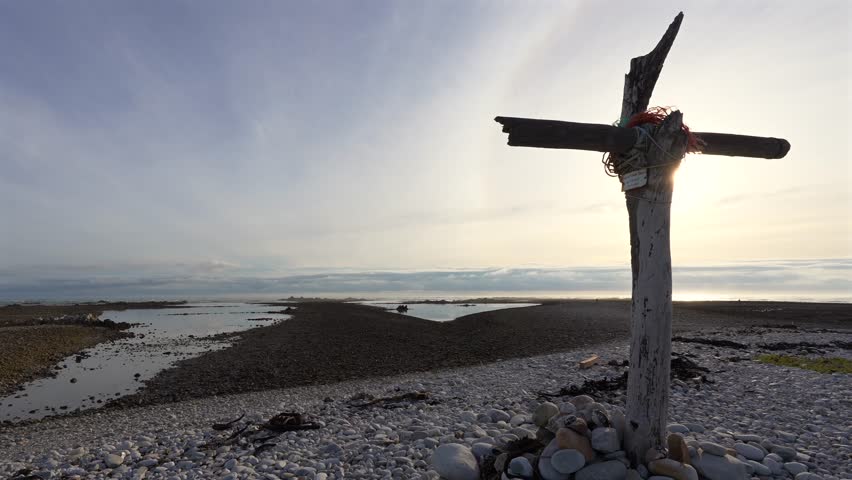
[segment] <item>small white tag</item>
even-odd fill
[[[647,173],[647,168],[642,168],[644,169],[635,170],[621,176],[620,177],[622,184],[622,191],[627,191],[646,186],[648,178]]]

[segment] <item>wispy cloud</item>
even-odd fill
[[[115,282],[122,294],[136,295],[133,285],[158,294],[189,291],[245,292],[248,285],[263,289],[349,288],[361,281],[376,285],[442,288],[523,288],[509,279],[524,276],[534,288],[625,288],[623,271],[608,281],[603,266],[624,263],[628,246],[624,205],[617,180],[604,176],[597,153],[509,148],[493,116],[511,115],[606,123],[615,119],[629,58],[649,51],[678,9],[686,9],[686,19],[651,102],[679,105],[694,129],[789,137],[794,149],[786,159],[774,161],[693,157],[679,173],[672,235],[678,264],[701,264],[727,258],[837,258],[851,255],[848,147],[849,116],[836,106],[849,81],[848,6],[846,1],[822,1],[819,8],[793,0],[766,5],[663,1],[636,10],[633,3],[569,2],[502,3],[484,0],[417,2],[153,2],[89,1],[84,3],[0,2],[0,263],[6,295],[93,295]],[[601,270],[511,270],[474,285],[473,272],[419,277],[357,276],[385,265],[404,272],[444,271],[439,267],[477,268],[486,265],[590,265]],[[286,279],[311,267],[354,275],[328,279]],[[630,8],[631,16],[610,16],[612,8]],[[835,267],[819,269],[828,281]]]

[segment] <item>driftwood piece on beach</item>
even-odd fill
[[[591,367],[599,362],[600,358],[599,356],[595,354],[579,362],[579,367],[582,369],[591,368]]]

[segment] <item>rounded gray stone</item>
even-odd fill
[[[809,469],[804,464],[797,462],[788,462],[784,464],[784,469],[791,473],[791,474],[795,476],[802,472],[805,472]]]
[[[544,402],[537,407],[532,417],[533,423],[540,427],[546,427],[550,418],[551,418],[559,413],[559,407],[550,402]]]
[[[753,469],[754,473],[760,476],[768,476],[772,475],[771,469],[766,465],[753,460],[746,460],[746,463],[750,465]]]
[[[431,463],[432,468],[442,476],[448,480],[479,480],[479,470],[477,461],[470,449],[463,445],[450,443],[439,446],[432,454]]]
[[[737,459],[729,455],[721,456],[702,454],[693,462],[693,466],[701,476],[709,480],[727,480],[748,478],[746,465]]]
[[[776,445],[770,450],[774,453],[778,455],[786,462],[794,461],[796,459],[797,453],[795,449],[791,447],[781,446]]]
[[[684,426],[688,428],[690,432],[701,433],[705,432],[705,427],[702,425],[695,423],[683,423]]]
[[[494,446],[490,444],[482,442],[472,444],[471,450],[477,460],[481,460],[485,457],[493,455],[494,451]]]
[[[752,434],[734,433],[734,438],[742,442],[759,442],[763,440],[760,436]]]
[[[762,464],[766,466],[770,471],[772,475],[778,476],[783,474],[783,464],[779,461],[772,457],[772,453],[763,459]]]
[[[736,443],[733,448],[741,455],[747,459],[751,460],[760,461],[765,457],[765,453],[760,449],[754,446],[743,443]]]
[[[502,410],[496,409],[491,409],[487,411],[487,415],[490,417],[492,422],[496,423],[500,421],[508,422],[511,418],[509,414]]]
[[[592,448],[597,451],[605,453],[610,453],[620,450],[620,446],[616,429],[609,427],[607,428],[597,428],[592,431],[591,442]]]
[[[510,462],[508,471],[513,475],[520,476],[524,478],[532,478],[534,474],[534,470],[531,464],[527,458],[523,457],[514,457]]]
[[[813,473],[807,472],[801,472],[795,476],[795,480],[823,480],[823,477],[819,475]]]
[[[555,452],[550,460],[554,469],[563,474],[570,474],[576,472],[585,466],[585,458],[582,453],[577,450],[571,449],[565,449]]]
[[[111,468],[115,468],[124,463],[124,456],[116,454],[109,454],[104,458],[104,462],[107,466]]]
[[[704,453],[721,457],[727,454],[727,449],[721,445],[711,442],[700,442],[699,444],[700,448],[704,451]]]
[[[626,476],[627,468],[622,462],[615,460],[589,465],[576,472],[575,476],[575,480],[621,480]]]
[[[684,434],[689,432],[689,428],[681,424],[673,423],[675,424],[669,424],[667,428],[668,432],[679,433],[684,433]]]

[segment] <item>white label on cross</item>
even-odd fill
[[[635,170],[621,176],[620,177],[622,184],[622,191],[627,191],[645,186],[647,184],[648,176],[647,168],[642,168],[644,169]]]

